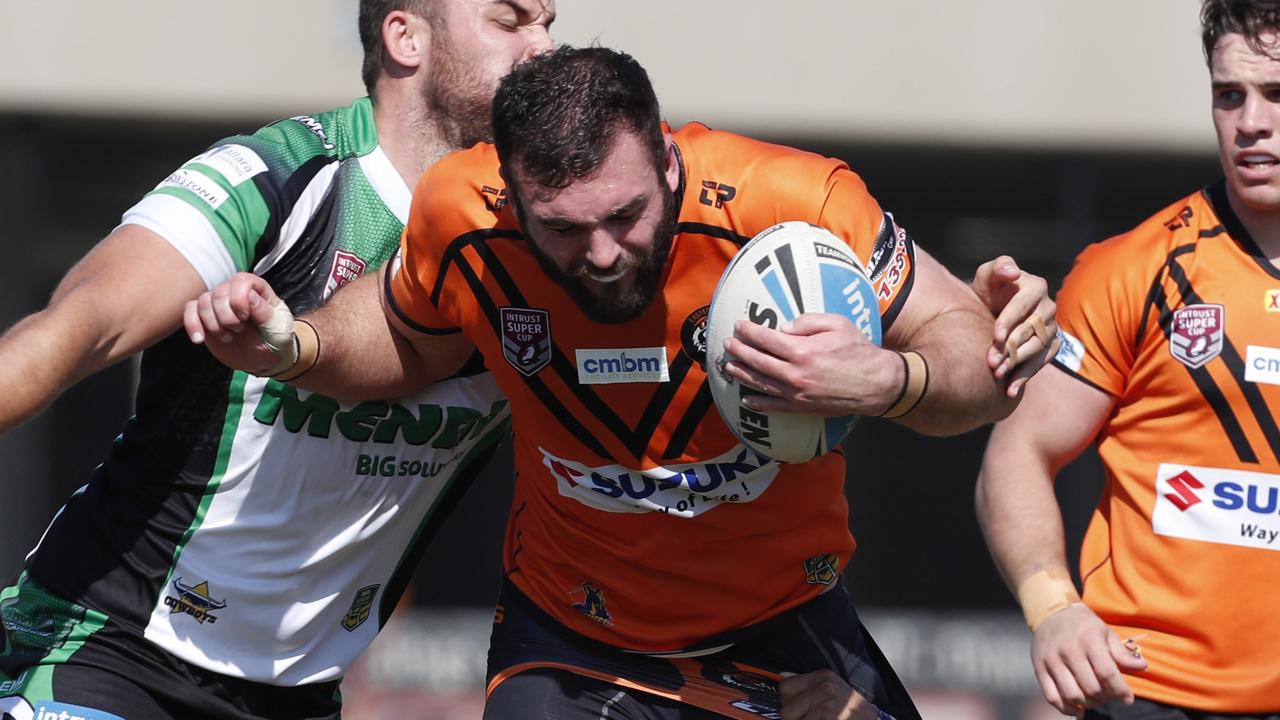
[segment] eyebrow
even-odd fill
[[[616,217],[638,208],[644,204],[647,199],[645,195],[641,194],[616,207],[607,214],[606,219]],[[535,219],[542,225],[559,225],[578,226],[583,224],[580,219],[557,215],[543,217],[534,215]]]

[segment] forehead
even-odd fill
[[[555,18],[555,0],[444,0],[443,4],[455,12],[482,12],[489,10],[509,8],[532,21],[537,20],[548,22]]]
[[[620,131],[596,168],[592,173],[575,179],[565,188],[548,188],[536,182],[517,161],[514,171],[517,191],[523,204],[531,209],[536,208],[539,215],[562,214],[568,217],[589,217],[610,212],[644,195],[649,194],[660,185],[660,179],[653,160],[640,136],[634,132]]]
[[[1211,58],[1211,74],[1214,82],[1245,82],[1263,80],[1270,82],[1280,79],[1280,46],[1280,36],[1274,33],[1265,34],[1260,37],[1263,53],[1252,47],[1243,35],[1236,33],[1231,33],[1223,36],[1215,46]]]

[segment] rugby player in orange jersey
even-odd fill
[[[1052,368],[1032,379],[1021,407],[993,431],[977,488],[977,510],[995,560],[1018,597],[1033,633],[1031,656],[1045,698],[1061,712],[1096,719],[1280,718],[1280,446],[1280,50],[1280,3],[1275,0],[1206,0],[1202,7],[1203,47],[1212,82],[1212,114],[1224,178],[1172,204],[1130,232],[1093,246],[1081,253],[1058,298],[1064,341]],[[1052,485],[1053,474],[1094,441],[1107,471],[1105,488],[1084,540],[1080,563],[1084,591],[1082,603],[1066,569],[1063,533]]]
[[[420,182],[400,258],[384,276],[381,313],[374,286],[355,282],[336,299],[343,307],[285,324],[267,284],[246,276],[188,306],[186,324],[193,337],[231,335],[209,348],[232,365],[338,394],[391,392],[428,381],[479,348],[512,404],[518,477],[504,556],[507,578],[490,648],[489,717],[747,717],[776,710],[777,674],[832,668],[880,710],[904,720],[919,714],[862,627],[839,579],[853,547],[843,494],[844,464],[841,452],[785,467],[741,447],[711,407],[697,336],[716,279],[747,238],[781,220],[808,220],[832,230],[841,240],[832,253],[857,254],[869,266],[889,349],[872,346],[850,323],[823,315],[801,315],[786,332],[743,325],[729,345],[739,362],[728,371],[768,394],[755,407],[792,408],[821,415],[889,415],[928,432],[959,432],[1005,414],[1015,402],[982,360],[994,327],[984,303],[915,244],[873,200],[858,177],[838,161],[693,125],[674,132],[662,125],[649,79],[631,57],[602,48],[562,49],[526,62],[503,81],[494,104],[495,143],[452,155]],[[653,368],[623,377],[601,377],[587,361],[600,356],[649,358]],[[1027,333],[1026,357],[1045,351],[1053,335],[1038,318]],[[240,329],[263,324],[281,355]]]

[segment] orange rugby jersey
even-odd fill
[[[481,350],[512,405],[517,478],[504,551],[507,576],[542,609],[575,631],[616,646],[651,652],[683,649],[727,631],[764,620],[817,595],[836,581],[855,545],[847,527],[843,455],[835,451],[803,465],[783,466],[760,457],[738,443],[713,406],[703,366],[706,316],[713,288],[736,251],[754,234],[780,221],[805,219],[841,236],[872,272],[885,326],[905,302],[914,278],[912,242],[877,205],[856,175],[838,161],[690,124],[674,134],[681,168],[678,229],[659,291],[643,316],[618,325],[593,322],[542,272],[515,223],[492,146],[481,145],[435,164],[418,185],[399,267],[388,283],[393,307],[405,322],[425,333],[463,332]]]
[[[1137,695],[1166,703],[1212,711],[1237,713],[1280,710],[1280,434],[1275,420],[1280,406],[1280,271],[1270,264],[1230,210],[1222,182],[1167,207],[1134,230],[1091,247],[1081,254],[1058,299],[1058,320],[1068,336],[1055,364],[1116,398],[1116,406],[1097,439],[1108,482],[1085,537],[1081,560],[1086,602],[1123,637],[1138,635],[1151,669],[1129,680]]]

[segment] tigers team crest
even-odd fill
[[[535,374],[549,363],[551,358],[551,344],[549,328],[549,314],[546,310],[514,307],[503,307],[499,310],[503,354],[505,359],[522,374],[527,377]]]
[[[807,584],[824,585],[831,585],[839,575],[839,559],[837,555],[829,553],[812,557],[804,561],[806,580]]]

